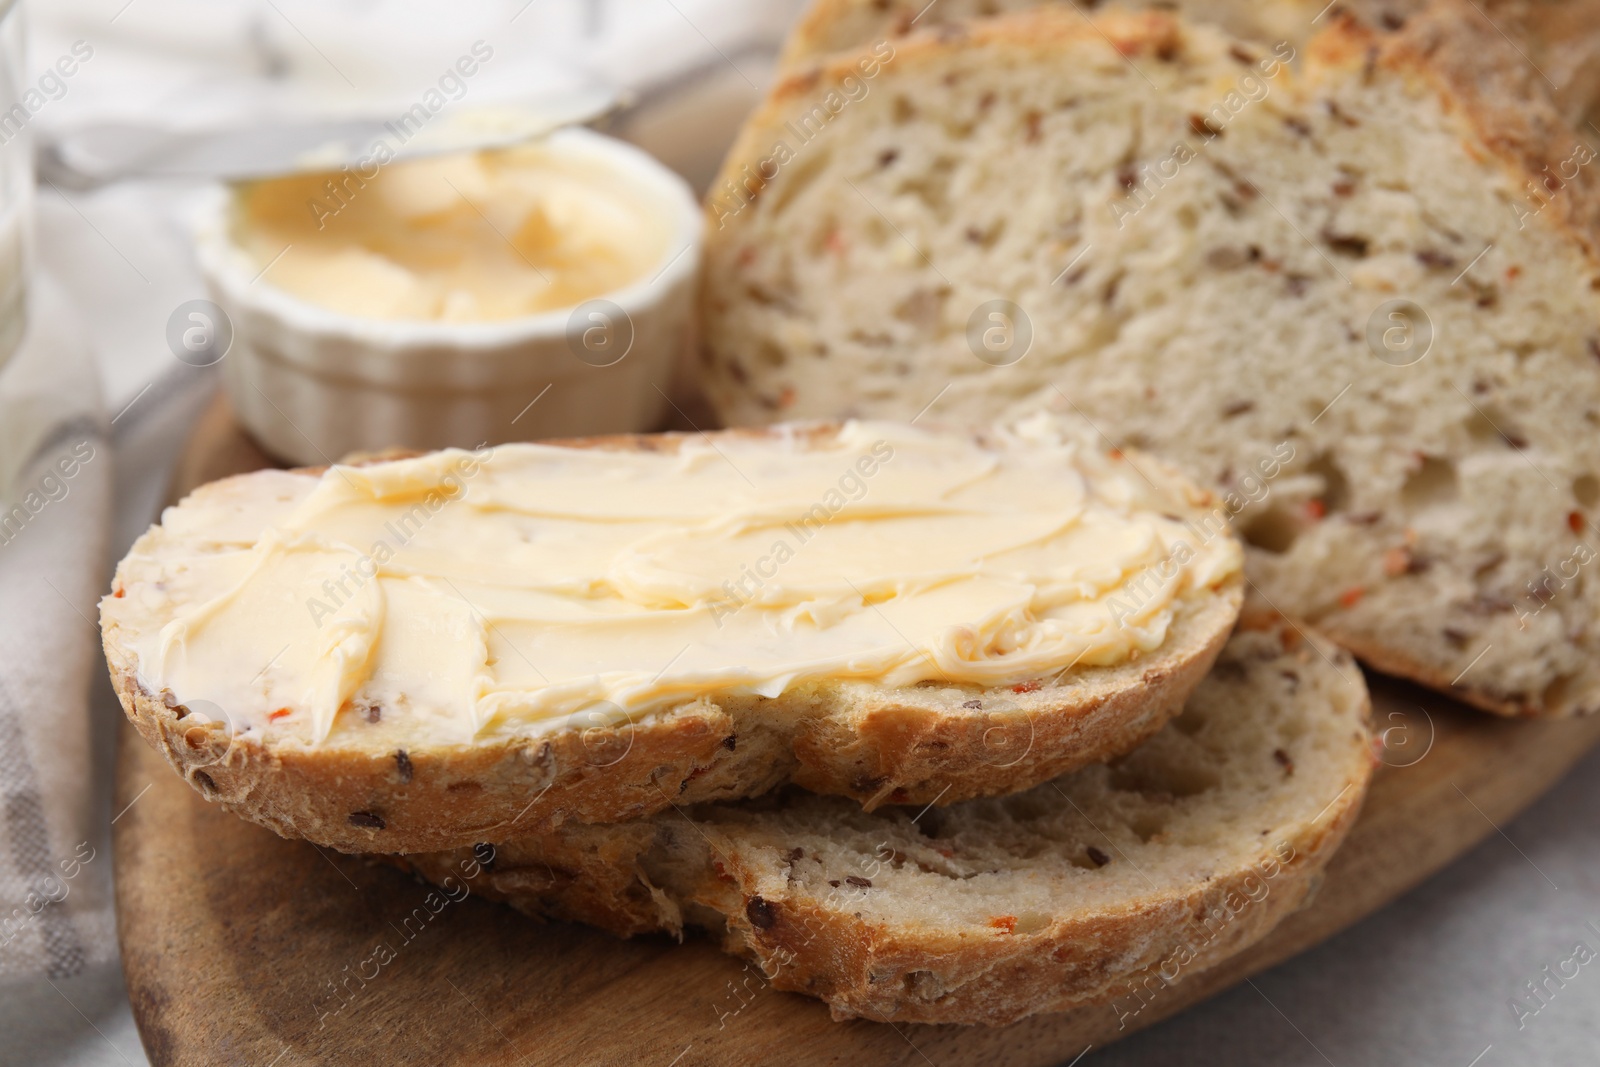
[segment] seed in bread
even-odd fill
[[[1206,485],[1255,500],[1239,521],[1252,545],[1251,578],[1283,612],[1309,620],[1369,662],[1505,714],[1563,714],[1600,709],[1600,585],[1587,572],[1600,546],[1600,454],[1590,445],[1600,424],[1600,162],[1539,91],[1539,74],[1468,6],[1440,3],[1386,36],[1337,20],[1295,59],[1162,15],[1038,10],[901,39],[870,85],[735,212],[715,198],[705,291],[705,381],[716,407],[731,425],[818,416],[927,417],[978,422],[1043,406],[1083,414],[1114,442],[1164,454]],[[742,135],[726,167],[730,181],[788,135],[786,123],[856,69],[843,59],[782,83]],[[1285,445],[1295,456],[1266,486],[1250,472]]]
[[[275,830],[351,851],[409,851],[470,843],[498,830],[632,818],[682,802],[753,795],[789,781],[862,804],[942,802],[1013,790],[1130,749],[1174,714],[1213,660],[1239,610],[1242,552],[1217,501],[1144,457],[1105,454],[1062,421],[1041,415],[976,436],[870,423],[499,447],[488,454],[453,452],[318,471],[261,471],[205,486],[172,510],[130,551],[102,608],[106,655],[129,717],[202,793]]]
[[[738,804],[713,804],[610,827],[569,825],[552,835],[404,859],[407,866],[436,881],[492,856],[474,888],[536,916],[588,922],[624,936],[696,925],[720,934],[727,950],[754,960],[771,986],[823,998],[838,1018],[861,1017],[899,1022],[1004,1024],[1037,1013],[1105,1002],[1120,1015],[1136,1013],[1166,987],[1251,945],[1301,904],[1356,817],[1373,767],[1366,689],[1349,655],[1294,629],[1270,624],[1235,636],[1179,717],[1125,759],[1081,770],[1017,795],[925,810],[901,806],[867,814],[848,801],[789,792]]]

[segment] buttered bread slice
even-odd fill
[[[1013,791],[1131,748],[1173,715],[1213,661],[1240,608],[1241,552],[1216,501],[1152,460],[1095,451],[1063,424],[1042,416],[977,437],[872,422],[495,447],[314,471],[264,471],[209,484],[169,510],[123,560],[102,610],[105,651],[131,720],[203,794],[276,831],[349,850],[413,851],[469,844],[511,830],[639,817],[674,804],[753,795],[789,781],[864,804],[942,802]]]
[[[698,926],[720,935],[727,950],[750,959],[749,979],[827,1000],[836,1016],[923,1023],[1007,1023],[1031,1014],[1097,1004],[1124,1021],[1172,994],[1169,987],[1256,942],[1303,902],[1358,813],[1373,768],[1366,688],[1348,655],[1296,629],[1263,620],[1263,628],[1237,633],[1179,716],[1132,754],[1108,765],[1085,768],[1020,794],[932,809],[889,807],[870,814],[843,800],[788,792],[744,803],[706,805],[617,826],[566,826],[556,833],[405,859],[421,875],[443,881],[469,867],[481,871],[473,890],[505,900],[536,916],[586,921],[621,935]],[[737,1012],[741,1000],[729,995],[717,1012]]]

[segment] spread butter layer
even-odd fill
[[[673,449],[628,452],[519,444],[312,473],[266,472],[216,485],[173,508],[125,563],[107,611],[129,635],[147,689],[224,708],[235,729],[280,730],[317,743],[380,713],[441,744],[648,713],[698,697],[748,693],[772,698],[808,683],[855,680],[897,686],[929,681],[999,686],[1040,679],[1075,665],[1114,666],[1163,645],[1183,595],[1220,584],[1241,568],[1241,548],[1229,535],[1206,536],[1172,512],[1189,505],[1150,485],[1130,462],[1089,449],[1043,415],[978,441],[890,423],[850,422],[834,430],[798,430],[776,441],[753,436],[684,437]]]

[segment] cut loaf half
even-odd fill
[[[900,1022],[1004,1024],[1034,1013],[1107,1002],[1118,1015],[1137,1014],[1175,982],[1242,950],[1303,903],[1358,813],[1373,765],[1366,689],[1349,655],[1289,627],[1267,623],[1259,630],[1240,629],[1180,716],[1129,756],[1045,783],[1023,794],[924,810],[897,807],[866,813],[847,801],[789,791],[746,803],[706,805],[609,828],[568,825],[555,834],[406,859],[406,866],[435,881],[473,871],[475,888],[536,916],[588,922],[623,936],[696,925],[720,936],[727,950],[752,960],[751,981],[822,998],[840,1019],[855,1016]],[[728,994],[722,1010],[735,1011],[741,1002]]]
[[[928,417],[977,423],[1044,407],[1083,415],[1114,442],[1163,455],[1224,495],[1253,551],[1250,576],[1280,611],[1308,620],[1368,661],[1504,714],[1566,714],[1600,709],[1600,584],[1589,571],[1600,549],[1600,260],[1600,161],[1592,138],[1564,125],[1523,56],[1466,4],[1439,2],[1387,35],[1335,19],[1292,65],[1263,47],[1158,13],[1083,15],[1055,6],[899,38],[891,56],[839,57],[781,83],[741,135],[709,205],[704,368],[709,395],[730,425],[817,416]]]
[[[1167,722],[1210,668],[1240,610],[1242,555],[1217,501],[1152,459],[1099,452],[1061,424],[1037,420],[979,435],[934,433],[890,424],[828,425],[502,446],[491,454],[447,453],[318,471],[264,471],[205,485],[172,509],[129,552],[102,607],[104,646],[116,690],[137,729],[201,794],[272,830],[349,851],[408,852],[448,848],[574,821],[600,824],[645,816],[671,805],[752,796],[789,782],[862,805],[941,802],[1011,792],[1129,750]],[[833,498],[841,486],[852,496],[812,529],[783,510]],[[763,565],[756,550],[797,530],[805,544],[781,567]],[[378,572],[329,618],[324,610],[359,566]],[[389,505],[436,512],[401,540]],[[706,603],[719,584],[748,603]],[[683,519],[660,523],[655,510],[682,506]],[[388,537],[388,551],[344,557]],[[753,567],[764,582],[733,586]]]

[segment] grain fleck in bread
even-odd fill
[[[1034,1013],[1108,1002],[1120,1013],[1135,1011],[1167,984],[1232,955],[1260,938],[1304,900],[1357,815],[1372,768],[1368,699],[1358,670],[1346,654],[1284,626],[1236,634],[1181,716],[1132,754],[1003,799],[970,801],[942,809],[886,808],[869,815],[847,801],[788,792],[739,804],[708,805],[609,827],[566,826],[554,836],[518,838],[490,848],[405,857],[405,866],[440,880],[472,861],[490,860],[474,886],[535,916],[585,921],[623,935],[696,926],[717,932],[728,950],[754,960],[772,986],[823,998],[839,1019],[856,1016],[901,1022],[1004,1024]]]
[[[203,796],[277,832],[349,851],[403,852],[447,848],[573,820],[602,823],[641,817],[672,805],[755,795],[789,781],[869,807],[888,802],[927,803],[1014,791],[1130,749],[1163,725],[1209,669],[1239,613],[1243,582],[1237,570],[1216,587],[1182,593],[1165,643],[1147,654],[1112,667],[1063,664],[1052,676],[996,687],[930,682],[894,687],[847,679],[794,684],[779,696],[704,695],[628,723],[499,731],[469,743],[446,743],[394,709],[374,717],[346,707],[321,742],[304,735],[294,715],[247,733],[192,713],[176,694],[153,692],[140,677],[134,641],[164,623],[141,605],[139,582],[159,587],[192,552],[221,549],[180,504],[131,549],[102,608],[104,647],[115,688],[133,725]],[[1154,460],[1097,456],[1092,461],[1140,472],[1137,493],[1227,539],[1214,499]],[[318,471],[266,471],[215,482],[196,491],[189,502],[218,501],[237,514],[239,501],[291,500]],[[729,431],[781,450],[825,447],[839,428],[815,426],[777,431]],[[659,435],[558,442],[572,448],[672,451],[686,438]]]
[[[748,202],[715,197],[705,292],[707,390],[728,423],[855,414],[979,421],[1041,406],[1080,411],[1115,442],[1152,450],[1249,505],[1238,521],[1254,546],[1251,577],[1281,611],[1308,619],[1368,661],[1504,714],[1565,714],[1600,709],[1600,584],[1590,576],[1600,495],[1600,267],[1595,257],[1600,207],[1593,154],[1541,93],[1538,73],[1468,6],[1442,3],[1382,36],[1344,19],[1316,37],[1292,69],[1258,46],[1157,14],[1106,13],[1091,24],[1076,12],[1042,9],[898,40],[894,57],[766,182]],[[843,58],[782,83],[736,144],[725,173],[736,184],[791,133],[790,121],[859,68]],[[1032,323],[1032,349],[1008,366],[979,361],[971,333],[986,303],[1013,300]],[[1294,457],[1270,480],[1257,472],[1286,448]]]

